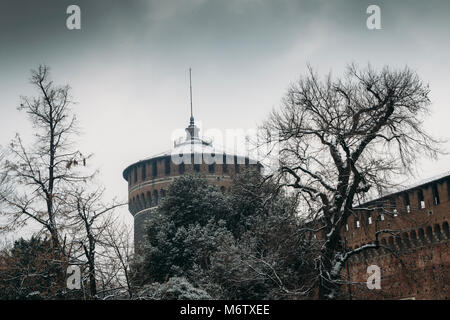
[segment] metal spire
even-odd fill
[[[194,124],[193,110],[192,97],[192,85],[191,72],[191,68],[189,68],[190,85],[190,104],[191,112],[190,121],[190,125],[193,126]]]

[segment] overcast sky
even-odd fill
[[[92,165],[101,170],[101,180],[107,188],[107,197],[127,198],[127,185],[122,176],[123,169],[132,163],[170,148],[172,132],[187,125],[189,118],[189,67],[193,68],[194,112],[196,120],[201,121],[204,129],[253,128],[266,118],[271,109],[279,105],[289,83],[298,79],[309,63],[323,75],[332,69],[334,76],[339,76],[347,63],[399,66],[409,65],[431,86],[432,114],[425,122],[431,133],[442,138],[450,138],[449,84],[450,70],[449,47],[450,1],[379,1],[343,0],[339,1],[261,0],[182,0],[148,1],[140,0],[120,1],[116,0],[68,1],[0,0],[0,145],[6,146],[17,131],[30,139],[31,127],[25,115],[16,110],[20,95],[31,95],[35,93],[28,82],[31,69],[42,63],[50,65],[55,82],[72,86],[74,99],[78,102],[75,108],[83,133],[79,141],[81,151],[96,154]],[[450,156],[444,156],[437,162],[427,160],[422,162],[417,175],[411,182],[450,170]],[[81,9],[81,30],[67,30],[66,25],[66,7],[76,3]],[[366,26],[366,9],[371,3],[381,7],[381,30],[369,30]],[[124,218],[131,222],[131,215],[124,210]],[[445,146],[450,151],[450,143]]]

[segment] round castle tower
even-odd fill
[[[191,70],[189,68],[190,82],[190,105],[191,113],[189,126],[185,129],[187,137],[175,141],[173,149],[132,164],[123,171],[123,177],[128,183],[129,212],[134,216],[134,234],[135,248],[142,241],[145,232],[144,223],[151,215],[160,202],[166,195],[166,191],[173,180],[184,174],[191,173],[198,173],[204,175],[209,182],[219,187],[222,192],[229,190],[233,177],[241,171],[250,168],[261,172],[262,164],[243,156],[229,154],[215,149],[211,143],[198,137],[199,129],[195,126],[192,108],[192,93]]]

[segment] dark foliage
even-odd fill
[[[33,237],[28,240],[21,239],[16,241],[11,249],[5,249],[0,254],[0,299],[15,300],[53,298],[62,298],[63,291],[65,282],[61,275],[64,268],[65,262],[60,260],[55,254],[50,240]]]
[[[169,189],[167,196],[148,224],[146,245],[141,263],[134,266],[138,271],[135,280],[141,284],[163,283],[173,277],[184,277],[195,286],[205,290],[214,298],[231,299],[241,299],[292,298],[297,297],[299,292],[304,290],[306,280],[312,267],[312,246],[297,230],[301,221],[296,214],[296,201],[278,191],[275,185],[265,182],[259,174],[252,172],[245,172],[234,181],[231,194],[224,194],[200,176],[185,176],[175,180]]]

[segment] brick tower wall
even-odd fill
[[[128,189],[129,211],[134,217],[134,235],[135,247],[142,243],[145,232],[145,223],[157,207],[159,203],[166,195],[167,190],[172,182],[178,177],[184,174],[193,173],[202,174],[211,183],[215,185],[224,192],[229,190],[234,176],[240,172],[249,169],[261,170],[261,164],[252,162],[247,158],[233,156],[234,162],[222,164],[217,163],[213,165],[202,163],[197,165],[191,164],[178,165],[171,161],[171,155],[141,161],[130,166],[124,171],[123,175],[128,183]]]

